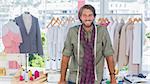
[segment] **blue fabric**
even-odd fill
[[[37,53],[40,55],[43,55],[43,51],[41,37],[39,25],[38,20],[37,18],[31,15],[32,17],[32,23],[31,28],[28,35],[28,33],[27,33],[23,19],[23,15],[20,16],[15,18],[16,22],[16,23],[19,27],[20,29],[23,42],[22,44],[21,42],[19,49],[20,47],[20,53],[28,53],[32,54]]]
[[[76,84],[74,82],[68,81],[68,84]]]

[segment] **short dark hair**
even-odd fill
[[[81,22],[81,19],[80,18],[84,9],[88,9],[92,11],[95,18],[96,16],[95,8],[91,5],[87,4],[87,5],[82,6],[79,11],[78,13],[78,17]]]

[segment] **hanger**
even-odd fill
[[[15,22],[15,20],[13,19],[9,19],[10,22]]]
[[[120,23],[124,23],[124,18],[121,18],[120,21]]]
[[[75,20],[71,15],[69,18],[71,22],[75,22]]]
[[[108,18],[99,18],[98,21],[98,23],[109,23],[109,22]]]
[[[130,19],[129,17],[128,22],[134,22],[131,17]]]
[[[104,18],[105,23],[109,23],[111,22],[107,19],[109,18]]]
[[[98,23],[103,23],[103,18],[99,18],[98,21]]]
[[[140,18],[138,18],[138,22],[142,21],[142,19]]]
[[[105,23],[105,18],[102,18],[101,21],[101,23]]]
[[[61,21],[60,23],[63,27],[65,24],[65,18],[61,18]]]
[[[46,27],[47,29],[51,23],[52,25],[53,20],[54,22],[55,20],[54,16],[50,21]]]
[[[75,18],[69,19],[69,17],[65,16],[67,17],[61,18],[61,20],[60,24],[64,26],[66,24],[70,24],[68,23],[74,21],[75,23],[75,20],[72,20]]]
[[[62,18],[59,17],[59,26],[62,25],[63,21]]]
[[[130,16],[123,15],[122,18],[123,22],[124,21]]]
[[[57,23],[59,27],[61,23],[61,22],[58,16],[55,21],[52,25],[53,26]]]
[[[30,14],[30,12],[26,11],[25,10],[24,14]]]
[[[113,24],[114,20],[112,16],[111,17],[110,16],[108,20],[110,21],[108,22],[112,22]]]
[[[101,22],[101,18],[99,18],[98,21],[99,24]]]
[[[65,22],[64,20],[64,24],[69,24],[70,22],[69,21],[69,17],[66,17]]]
[[[133,18],[133,22],[136,23],[134,22],[139,22],[137,18]]]

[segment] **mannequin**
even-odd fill
[[[20,43],[22,43],[22,40],[21,33],[18,26],[16,25],[15,20],[10,19],[9,22],[4,25],[2,29],[2,39],[5,49],[4,47],[4,52],[9,53],[19,53],[20,52],[19,49]]]
[[[27,32],[29,35],[30,28],[31,30],[32,21],[32,17],[30,13],[28,12],[24,12],[23,17],[24,24]]]
[[[17,25],[19,26],[21,33],[23,41],[23,43],[19,46],[20,50],[20,53],[30,53],[28,54],[38,53],[39,55],[43,55],[43,51],[41,37],[40,29],[39,25],[38,18],[35,17],[28,12],[25,12],[19,16],[15,18],[16,22]]]

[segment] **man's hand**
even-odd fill
[[[113,56],[107,56],[106,59],[108,66],[108,68],[110,73],[110,77],[111,81],[110,79],[111,83],[112,84],[118,84],[116,83],[115,72],[115,67],[114,69],[115,65],[114,67],[115,64],[114,63]]]
[[[63,54],[61,65],[61,71],[60,82],[59,80],[58,84],[67,84],[66,79],[66,75],[68,64],[70,57],[68,56],[64,56]]]
[[[110,77],[111,81],[110,79],[111,84],[117,84],[116,80],[115,75],[110,75]]]

